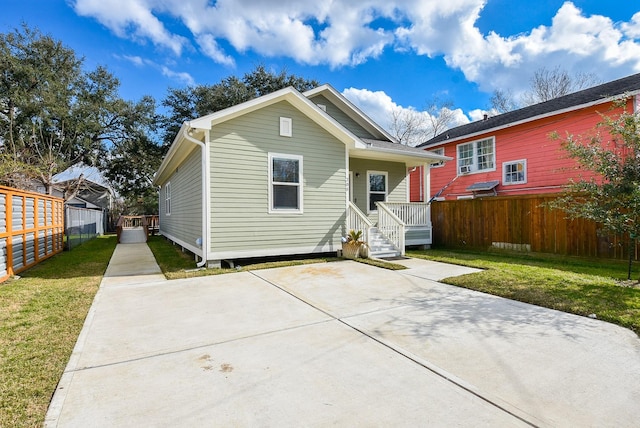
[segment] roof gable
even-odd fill
[[[280,90],[184,123],[182,125],[154,178],[154,183],[158,185],[164,183],[176,167],[199,145],[204,146],[205,134],[217,125],[283,101],[287,102],[340,141],[344,143],[350,154],[357,153],[359,157],[381,158],[385,157],[389,160],[403,161],[413,164],[425,164],[432,160],[450,160],[450,158],[412,147],[403,146],[395,141],[391,136],[330,86],[324,85],[304,94],[291,87]],[[309,97],[321,94],[369,132],[373,138],[367,139],[358,136],[321,109]]]
[[[395,143],[398,141],[393,137],[358,108],[329,84],[326,84],[305,92],[303,95],[311,100],[322,97],[326,99],[363,129],[370,134],[373,139],[389,141]]]
[[[623,95],[634,95],[640,93],[640,73],[573,93],[541,103],[529,106],[488,118],[484,120],[476,121],[447,130],[417,147],[423,148],[439,144],[445,141],[453,141],[496,130],[554,115],[612,101],[614,99]]]

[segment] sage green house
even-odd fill
[[[431,163],[450,159],[430,152],[401,145],[332,87],[325,85],[302,94],[291,87],[184,123],[156,174],[154,182],[160,189],[160,233],[195,254],[203,265],[218,266],[224,259],[232,262],[244,258],[334,252],[341,250],[342,239],[350,229],[362,230],[374,256],[403,254],[406,245],[429,245],[431,241],[431,225],[428,203],[409,203],[409,171],[423,165],[427,181]]]

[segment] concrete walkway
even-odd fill
[[[640,418],[640,342],[635,334],[611,324],[523,304],[438,283],[443,277],[473,272],[468,268],[412,259],[403,261],[410,269],[393,272],[350,261],[291,267],[172,281],[163,280],[146,244],[118,245],[44,422],[47,427],[180,426],[551,426],[633,427]]]

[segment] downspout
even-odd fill
[[[350,168],[349,147],[345,144],[345,184],[346,182],[345,191],[346,198],[345,208],[345,212],[344,230],[341,234],[342,238],[347,235],[349,230],[348,229],[350,226],[349,222],[350,208],[350,189],[354,189],[354,184],[351,179]]]
[[[202,260],[196,264],[198,268],[206,266],[207,260],[207,253],[209,246],[210,239],[209,226],[209,191],[208,156],[207,149],[208,136],[205,131],[205,142],[200,141],[188,135],[188,131],[193,128],[185,127],[182,134],[185,139],[201,147],[202,157],[201,155],[202,181],[201,185],[202,189],[202,231],[203,235],[202,239]]]

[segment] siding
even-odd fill
[[[388,194],[387,201],[403,203],[408,201],[407,196],[407,170],[404,163],[391,162],[387,162],[376,160],[368,160],[357,158],[350,158],[350,170],[353,171],[353,193],[354,203],[363,213],[367,213],[368,206],[367,197],[367,171],[384,171],[388,172]],[[369,216],[372,221],[377,222],[377,213],[373,213]],[[359,174],[358,178],[355,174]]]
[[[372,139],[376,139],[376,137],[371,134],[355,121],[341,110],[338,108],[322,95],[318,95],[318,96],[311,98],[312,102],[325,105],[327,114],[328,114],[347,129],[355,135],[361,138]]]
[[[165,185],[161,190],[159,199],[160,211],[160,232],[180,240],[182,243],[196,247],[196,239],[202,237],[202,192],[201,151],[200,147],[194,145],[194,149],[172,175],[167,182],[171,182],[171,215],[165,215]]]
[[[459,196],[472,194],[465,189],[475,182],[499,180],[501,184],[497,187],[498,195],[535,194],[561,191],[560,187],[568,183],[569,177],[576,177],[576,171],[572,169],[574,161],[566,158],[566,153],[562,150],[560,141],[551,139],[550,134],[556,131],[561,138],[569,134],[577,136],[592,133],[594,128],[601,120],[599,112],[610,114],[608,105],[597,106],[547,118],[470,138],[457,141],[445,145],[445,155],[453,157],[452,161],[448,162],[442,167],[433,169],[431,175],[431,194],[434,195],[456,176],[457,166],[457,145],[493,136],[495,137],[496,157],[496,171],[469,174],[458,179],[442,194],[448,199],[455,199]],[[504,185],[502,173],[503,162],[527,160],[527,184]]]
[[[345,184],[346,165],[344,145],[286,102],[280,102],[216,126],[211,130],[211,199],[212,259],[271,254],[275,251],[281,254],[293,254],[299,251],[309,252],[334,251],[340,247],[345,219],[346,191]],[[269,152],[303,156],[303,214],[268,214],[268,156]],[[293,137],[283,137],[279,136],[279,117],[288,117],[292,119]]]

